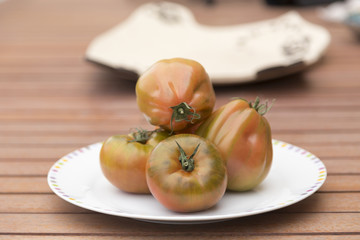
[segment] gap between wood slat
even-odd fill
[[[15,233],[17,234],[0,235],[0,240],[9,240],[9,236],[13,240],[47,240],[51,238],[53,240],[114,240],[114,236],[118,239],[125,240],[159,240],[173,240],[196,239],[202,239],[201,236],[172,236],[170,237],[165,235],[161,236],[117,236],[111,235],[107,236],[103,235],[99,236],[71,234],[35,234],[21,233],[23,234]],[[243,236],[206,236],[206,239],[211,240],[225,239],[228,240],[264,240],[265,236],[269,240],[332,240],[358,240],[359,238],[358,234],[351,235],[345,234],[340,235],[335,233],[333,234],[330,233],[321,235],[317,234],[299,235],[290,234],[292,235],[267,235],[251,236],[247,235]]]

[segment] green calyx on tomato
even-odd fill
[[[250,102],[245,99],[241,98],[233,98],[236,99],[240,99],[245,101],[248,102],[249,106],[254,109],[262,116],[269,112],[272,107],[274,102],[275,102],[275,100],[274,98],[269,106],[268,100],[265,100],[265,103],[261,104],[260,98],[258,97],[256,97],[255,101],[250,101]]]
[[[158,132],[158,129],[151,131],[145,130],[141,128],[138,128],[136,132],[131,133],[131,136],[134,138],[128,142],[137,142],[142,144],[146,144],[147,142],[150,138],[153,133]]]
[[[180,153],[179,160],[182,166],[182,169],[185,171],[189,172],[193,171],[195,166],[194,164],[194,160],[193,158],[198,150],[200,143],[197,146],[192,154],[188,157],[183,149],[177,141],[175,141],[179,149]]]
[[[173,128],[172,123],[175,119],[175,122],[186,121],[193,123],[194,118],[195,119],[199,119],[201,118],[200,114],[197,114],[195,110],[195,109],[190,106],[185,102],[183,102],[178,105],[170,107],[173,111],[170,123],[171,133],[173,133]]]

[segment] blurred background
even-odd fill
[[[147,1],[65,1],[43,1],[39,0],[25,1],[15,1],[10,0],[0,2],[0,38],[1,122],[1,142],[6,150],[3,157],[16,160],[27,158],[54,160],[69,150],[94,142],[99,141],[116,132],[126,132],[135,125],[148,126],[136,107],[134,88],[136,82],[127,80],[128,76],[85,61],[85,53],[91,41],[99,35],[127,19],[132,12]],[[211,1],[191,0],[193,1],[176,1],[191,10],[199,23],[210,26],[224,26],[248,23],[277,17],[291,10],[297,10],[305,20],[324,27],[331,33],[332,41],[321,61],[311,68],[297,74],[265,82],[215,87],[218,98],[217,106],[226,102],[228,98],[236,96],[253,99],[258,95],[263,98],[277,99],[277,103],[268,117],[272,120],[275,137],[301,144],[309,144],[308,139],[297,138],[307,133],[298,131],[296,138],[288,136],[283,131],[296,128],[300,130],[305,123],[309,125],[306,129],[320,131],[317,127],[321,127],[324,135],[328,129],[323,123],[328,123],[328,116],[322,116],[314,120],[314,113],[306,110],[316,108],[315,112],[330,108],[329,112],[341,111],[358,101],[358,95],[354,93],[354,82],[348,83],[344,80],[357,78],[360,55],[358,41],[353,33],[345,24],[323,18],[321,12],[328,6],[325,0],[320,1],[260,1],[233,0]],[[324,97],[330,91],[334,98],[330,100]],[[289,121],[279,122],[285,116]],[[335,124],[344,127],[349,124]],[[334,113],[331,118],[339,115]]]

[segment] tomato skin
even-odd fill
[[[219,149],[223,158],[227,162],[228,178],[228,189],[236,191],[246,191],[254,188],[264,180],[271,168],[273,152],[272,147],[271,129],[267,120],[253,108],[251,108],[248,102],[241,99],[236,99],[224,105],[214,112],[198,129],[196,133],[201,136],[212,141]]]
[[[142,74],[138,80],[136,86],[137,103],[140,110],[143,113],[150,124],[161,127],[170,131],[178,131],[190,127],[194,124],[207,118],[211,113],[215,104],[215,95],[214,90],[208,75],[202,65],[195,61],[181,58],[172,58],[158,61]],[[172,120],[173,109],[171,107],[181,104],[183,101],[196,111],[196,113],[200,115],[200,119],[194,119],[191,121],[177,121]]]
[[[207,209],[215,205],[221,199],[225,192],[227,181],[226,166],[216,146],[209,141],[198,136],[190,134],[179,134],[168,138],[156,146],[149,159],[147,165],[146,177],[149,188],[154,197],[162,204],[170,210],[178,212],[192,212]],[[176,141],[183,148],[187,156],[191,155],[198,144],[200,143],[199,148],[194,157],[194,170],[190,172],[183,170],[179,158],[180,153]]]
[[[145,171],[146,164],[151,152],[158,143],[169,136],[169,133],[165,131],[154,132],[148,141],[144,144],[134,141],[134,134],[124,135],[116,135],[109,138],[104,142],[100,152],[100,163],[103,174],[108,180],[108,181],[121,190],[132,193],[150,193],[146,182]]]

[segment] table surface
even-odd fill
[[[57,197],[47,185],[47,173],[52,164],[62,156],[76,149],[104,139],[118,133],[128,133],[133,126],[149,127],[137,108],[134,90],[135,82],[123,80],[116,74],[84,61],[84,53],[89,43],[94,37],[125,19],[137,7],[145,1],[113,0],[102,1],[86,0],[71,1],[67,0],[10,0],[0,3],[0,239],[111,239],[116,236],[122,239],[182,239],[186,238],[211,239],[360,239],[360,44],[345,26],[325,22],[318,18],[317,9],[313,7],[296,9],[307,19],[328,28],[332,36],[332,42],[324,58],[309,70],[297,75],[255,84],[226,87],[215,87],[218,107],[234,96],[253,99],[257,96],[270,99],[277,98],[275,105],[267,117],[272,127],[273,137],[300,146],[320,157],[328,169],[328,178],[320,190],[305,200],[286,208],[268,213],[216,223],[197,225],[169,225],[149,223],[92,212],[72,205]],[[204,1],[183,1],[193,12],[200,23],[217,26],[262,20],[277,16],[288,11],[288,7],[267,7],[262,1],[240,0],[218,1],[214,6],[207,6]]]

